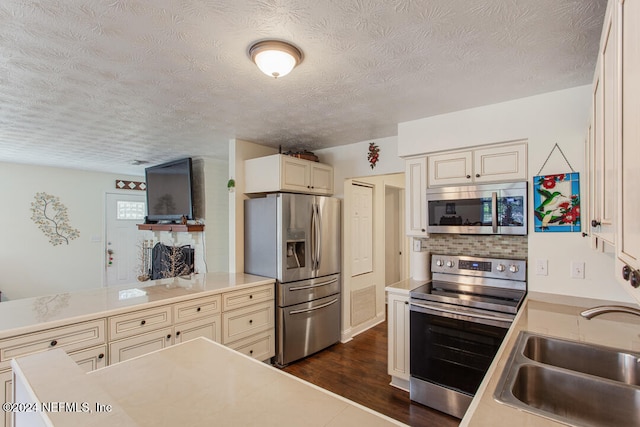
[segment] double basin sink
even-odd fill
[[[610,426],[640,425],[640,354],[624,350],[550,337],[523,331],[519,335],[493,397],[499,402],[566,424],[582,426]]]

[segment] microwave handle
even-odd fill
[[[492,230],[494,234],[497,233],[498,229],[498,216],[497,207],[498,209],[497,202],[497,192],[492,192]]]

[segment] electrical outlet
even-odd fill
[[[416,252],[420,252],[422,248],[421,243],[422,243],[420,239],[415,239],[414,237],[413,242],[413,251]]]
[[[581,261],[572,261],[571,264],[571,278],[580,279],[584,279],[585,277],[585,263]]]
[[[535,268],[536,274],[537,275],[543,276],[547,276],[548,274],[548,260],[544,259],[537,259]]]

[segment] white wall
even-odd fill
[[[3,294],[3,299],[14,299],[98,287],[102,286],[104,269],[104,204],[106,191],[115,192],[115,179],[143,181],[143,177],[115,175],[104,173],[6,163],[0,163],[0,222],[3,226],[0,248],[0,290]],[[59,197],[61,202],[67,207],[70,225],[80,231],[80,236],[66,244],[52,246],[46,237],[31,220],[31,204],[37,192],[44,192]]]
[[[236,183],[235,191],[229,193],[228,197],[229,213],[229,272],[244,272],[244,200],[248,198],[244,193],[244,160],[265,156],[278,153],[276,149],[259,145],[251,142],[233,139],[229,141],[229,178],[233,178]]]
[[[404,156],[492,143],[524,139],[528,139],[528,180],[535,176],[557,141],[575,170],[581,173],[583,199],[585,186],[584,146],[590,103],[591,85],[574,88],[516,100],[403,123],[399,123],[398,154]],[[589,249],[587,241],[578,233],[534,233],[532,224],[529,229],[528,258],[531,266],[538,259],[548,259],[549,276],[537,276],[530,270],[528,285],[530,290],[595,298],[632,302],[630,298],[617,283],[614,277],[614,255],[597,253]],[[557,151],[541,173],[545,174],[560,173],[570,171]],[[585,280],[571,279],[569,275],[570,264],[573,260],[586,262]],[[530,202],[529,218],[533,218],[533,208]]]
[[[397,148],[397,136],[384,138],[369,140],[346,145],[319,150],[314,152],[319,158],[321,162],[334,166],[334,182],[335,192],[333,196],[343,198],[343,186],[345,179],[349,178],[380,175],[390,174],[404,172],[405,166],[404,160],[398,157]],[[379,156],[379,160],[372,170],[367,159],[368,150],[370,141],[376,143],[380,149]]]
[[[205,207],[205,230],[206,266],[208,272],[228,271],[229,261],[229,202],[227,186],[229,165],[227,161],[210,158],[204,158],[204,167]]]

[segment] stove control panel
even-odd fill
[[[462,275],[486,277],[524,281],[526,280],[526,260],[517,260],[486,258],[432,254],[431,269],[433,273],[440,273]]]

